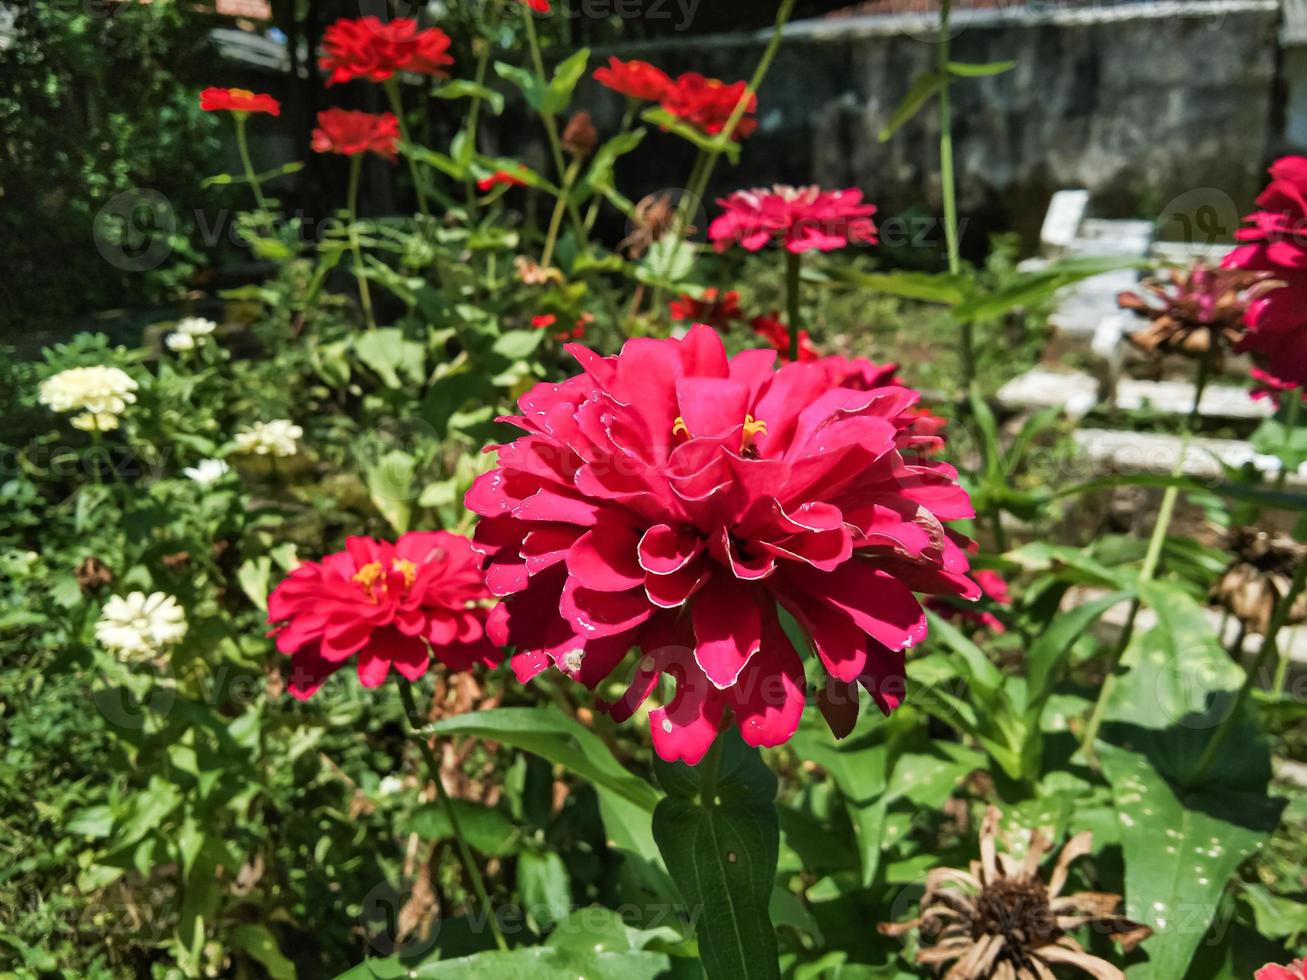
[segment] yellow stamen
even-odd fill
[[[228,90],[229,96],[233,98],[246,99],[253,98],[254,94],[252,91],[238,88],[232,88]]]
[[[383,567],[380,562],[373,561],[363,566],[355,573],[351,580],[362,585],[366,588],[371,588],[377,581],[383,577]]]
[[[690,433],[683,417],[678,416],[674,421],[672,432],[673,435],[682,435],[690,439]]]
[[[767,423],[763,420],[756,420],[750,415],[746,415],[742,435],[741,452],[746,451],[752,447],[756,437],[767,435]]]
[[[411,587],[416,579],[417,567],[414,562],[404,559],[393,559],[392,566],[392,570],[402,573],[404,580],[404,584],[406,588]]]

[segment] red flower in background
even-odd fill
[[[1307,958],[1290,963],[1286,966],[1267,964],[1257,971],[1254,976],[1254,980],[1307,980]]]
[[[540,14],[545,14],[549,13],[551,9],[549,0],[518,0],[522,3],[527,6],[533,11]]]
[[[312,134],[312,149],[320,153],[330,152],[351,156],[371,151],[393,162],[397,155],[397,145],[400,135],[397,118],[390,112],[375,114],[335,108],[318,112],[317,125]]]
[[[665,89],[660,98],[661,107],[679,120],[695,127],[710,136],[721,132],[747,91],[747,83],[743,81],[729,84],[717,79],[707,78],[699,73],[690,72],[681,75]],[[738,140],[748,136],[756,129],[757,121],[753,116],[757,107],[757,98],[755,94],[750,96],[745,112],[734,129],[732,138]]]
[[[888,712],[903,699],[903,651],[925,638],[927,621],[915,593],[979,597],[963,546],[942,522],[970,517],[973,509],[952,468],[915,453],[906,412],[919,397],[909,389],[887,387],[868,392],[832,387],[820,365],[795,363],[776,370],[774,351],[750,350],[729,359],[715,331],[696,324],[683,339],[633,339],[613,358],[570,344],[585,373],[561,383],[540,383],[519,401],[521,415],[508,419],[527,433],[499,450],[498,467],[476,480],[465,501],[481,518],[473,546],[487,556],[487,586],[503,600],[490,615],[487,632],[494,642],[516,646],[513,667],[523,683],[550,666],[593,688],[616,670],[633,646],[641,649],[627,693],[606,709],[619,721],[630,718],[665,675],[676,685],[671,702],[650,712],[654,746],[662,758],[697,763],[730,717],[750,745],[780,745],[796,731],[805,701],[804,661],[780,625],[778,602],[806,632],[829,677],[818,699],[833,729],[846,734],[856,718],[858,683]]]
[[[941,600],[931,600],[926,604],[929,608],[947,619],[964,621],[992,631],[996,634],[1005,634],[1006,626],[993,614],[979,609],[961,608],[954,604]],[[995,571],[986,569],[973,571],[971,577],[980,587],[985,597],[1000,606],[1010,606],[1012,599],[1007,582]]]
[[[1281,390],[1307,386],[1307,157],[1292,156],[1279,159],[1270,169],[1272,180],[1256,201],[1260,209],[1244,219],[1250,224],[1235,234],[1245,244],[1235,248],[1224,260],[1225,267],[1266,272],[1283,284],[1260,295],[1250,304],[1246,316],[1247,331],[1236,349],[1252,353],[1269,388]]]
[[[764,339],[777,351],[782,362],[789,362],[790,335],[788,327],[781,321],[776,313],[758,315],[749,322],[754,332]],[[799,362],[812,362],[820,359],[820,354],[811,342],[809,332],[801,329],[799,339]]]
[[[451,42],[449,36],[438,28],[419,30],[416,19],[398,17],[386,23],[373,15],[355,19],[339,19],[325,30],[322,43],[324,52],[318,66],[328,74],[327,85],[363,78],[376,82],[386,81],[399,71],[446,77],[445,67],[454,64],[448,52]]]
[[[669,312],[672,321],[688,321],[692,323],[704,323],[718,330],[727,330],[732,322],[744,318],[739,303],[739,292],[730,290],[719,298],[719,290],[712,288],[704,291],[702,298],[696,298],[688,294],[684,294],[668,302]]]
[[[200,108],[204,111],[228,111],[242,113],[266,113],[276,117],[280,115],[281,105],[273,96],[237,88],[207,87],[200,93]]]
[[[498,185],[513,186],[525,186],[527,181],[507,170],[496,170],[493,174],[478,181],[477,186],[482,193],[486,193]]]
[[[655,102],[661,100],[672,82],[671,78],[659,68],[645,61],[635,60],[624,62],[610,55],[608,65],[595,70],[593,77],[603,85],[630,98]]]
[[[268,597],[268,612],[279,651],[292,656],[291,694],[300,699],[308,698],[351,657],[358,653],[357,674],[364,686],[375,687],[384,682],[392,667],[410,681],[425,673],[432,655],[451,670],[467,670],[477,663],[493,667],[500,655],[484,634],[486,613],[480,602],[489,596],[474,552],[466,538],[442,531],[406,533],[393,544],[364,537],[347,538],[345,551],[300,564]]]
[[[710,223],[708,235],[720,252],[737,242],[748,251],[758,251],[773,240],[780,242],[793,254],[812,250],[829,251],[846,247],[851,241],[873,244],[877,241],[876,229],[871,217],[877,210],[874,205],[863,204],[861,192],[856,189],[825,191],[816,186],[796,187],[778,186],[737,191],[718,202],[725,211]]]

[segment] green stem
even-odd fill
[[[952,0],[942,0],[939,19],[939,32],[936,50],[936,70],[946,81],[940,88],[938,99],[941,194],[943,202],[945,239],[949,274],[960,275],[961,265],[955,179],[950,85],[947,65],[951,56],[950,21]],[[962,377],[964,391],[970,391],[977,374],[975,347],[975,323],[967,319],[960,324],[961,343]]]
[[[1295,430],[1298,424],[1304,391],[1302,387],[1296,387],[1287,393],[1288,402],[1286,406],[1285,429],[1285,440],[1282,452],[1281,466],[1277,477],[1276,484],[1277,490],[1284,490],[1291,469],[1287,461],[1292,447]]]
[[[522,2],[521,7],[527,33],[532,62],[538,81],[543,88],[547,88],[549,80],[546,75],[538,37],[534,23],[534,15],[529,5]],[[546,132],[556,170],[560,178],[564,180],[568,168],[555,119],[548,111],[541,109],[539,114]],[[584,222],[574,202],[568,200],[567,205],[569,213],[577,232],[579,243],[583,248],[588,240]]]
[[[625,110],[617,138],[624,137],[631,130],[640,104],[633,98],[628,97],[626,110]],[[585,216],[585,227],[588,234],[592,230],[599,213],[603,195],[596,193]]]
[[[1196,432],[1201,415],[1200,409],[1202,397],[1209,383],[1212,371],[1213,361],[1213,355],[1209,352],[1199,359],[1197,376],[1195,386],[1195,397],[1186,423],[1189,432]]]
[[[1173,518],[1179,491],[1178,486],[1169,486],[1165,492],[1137,583],[1137,592],[1133,600],[1121,635],[1109,661],[1109,671],[1092,712],[1082,742],[1081,749],[1086,758],[1093,758],[1093,746],[1105,715],[1106,708],[1117,683],[1117,673],[1120,668],[1129,666],[1126,656],[1134,631],[1141,605],[1140,591],[1154,578],[1159,565],[1166,537]],[[1180,476],[1190,440],[1187,435],[1182,442],[1179,457],[1171,475]]]
[[[363,154],[354,154],[350,159],[350,171],[347,201],[349,216],[349,240],[354,262],[354,270],[367,325],[370,330],[376,330],[376,325],[368,283],[363,271],[362,253],[357,231],[357,200]]]
[[[423,732],[424,722],[415,702],[411,683],[400,680],[399,685],[407,719],[425,761],[431,781],[435,784],[438,798],[449,822],[463,866],[481,908],[481,912],[491,929],[497,947],[502,951],[508,951],[508,946],[493,911],[484,882],[470,848],[465,839],[458,816],[441,778],[441,768],[428,739]]]
[[[232,113],[235,124],[237,147],[247,181],[251,187],[261,216],[260,225],[265,229],[265,234],[269,234],[266,222],[266,216],[269,212],[266,200],[263,194],[260,180],[254,168],[248,146],[246,131],[247,118],[245,113]]]
[[[1252,668],[1248,670],[1232,710],[1225,716],[1209,741],[1195,768],[1190,785],[1196,785],[1213,761],[1218,750],[1237,723],[1238,719],[1251,696],[1252,690],[1270,662],[1278,656],[1278,640],[1292,609],[1307,583],[1307,561],[1302,561],[1298,565],[1289,588],[1281,598],[1274,611],[1260,650]]]
[[[387,94],[393,113],[396,117],[402,139],[406,144],[411,142],[403,108],[397,75],[386,80],[383,86]],[[425,183],[416,160],[406,155],[420,211],[425,216],[429,216],[430,212],[425,190]]]
[[[574,160],[568,167],[563,180],[563,186],[555,204],[547,234],[542,255],[541,265],[547,269],[550,265],[560,229],[563,215],[568,203],[571,190],[580,169],[581,160]]]
[[[706,812],[715,808],[717,801],[717,791],[720,774],[720,770],[724,747],[724,739],[720,732],[713,742],[708,752],[698,765],[700,772],[700,805]]]
[[[471,96],[466,128],[473,158],[478,154],[479,134],[479,117],[482,100],[479,94],[485,83],[492,43],[486,38],[478,35],[477,42],[479,47],[474,75],[474,80],[477,88]],[[469,173],[465,178],[465,189],[467,206],[470,215],[475,216],[477,211],[475,183]],[[493,30],[498,19],[499,3],[492,0],[487,16],[486,26]]]
[[[786,287],[787,315],[789,322],[789,360],[795,364],[799,361],[801,342],[801,327],[800,300],[802,255],[785,250],[786,266]]]

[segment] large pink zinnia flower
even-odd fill
[[[1254,980],[1307,980],[1307,959],[1303,959],[1284,966],[1272,964],[1265,965],[1255,973]]]
[[[820,365],[800,363],[775,369],[776,351],[748,350],[729,360],[714,330],[697,324],[680,340],[631,339],[617,356],[604,358],[577,344],[568,347],[585,372],[560,384],[540,383],[520,400],[521,416],[508,419],[528,433],[499,449],[499,466],[472,485],[466,506],[482,516],[473,546],[488,556],[487,585],[505,600],[489,615],[490,638],[516,647],[513,668],[523,682],[551,665],[592,688],[610,675],[633,647],[642,649],[628,692],[607,709],[618,721],[631,717],[664,676],[675,682],[675,697],[650,713],[655,750],[665,759],[697,762],[732,715],[749,744],[772,746],[788,740],[799,723],[805,699],[804,663],[783,627],[778,605],[796,621],[818,655],[830,680],[817,697],[833,726],[845,733],[856,714],[859,682],[887,713],[903,698],[905,650],[926,636],[926,619],[915,592],[978,598],[963,549],[942,523],[974,513],[952,467],[919,456],[909,411],[918,393],[894,386],[864,392],[832,386]]]
[[[497,649],[486,639],[483,601],[489,597],[477,558],[466,538],[446,532],[408,532],[392,544],[365,537],[348,537],[345,551],[326,556],[321,562],[306,561],[297,567],[268,597],[268,611],[278,649],[292,656],[291,694],[300,699],[308,698],[353,655],[358,654],[357,674],[366,687],[383,684],[392,667],[411,681],[425,673],[432,654],[451,670],[469,670],[476,662],[491,667],[500,659]]]
[[[737,191],[717,202],[725,211],[710,223],[708,234],[719,252],[737,242],[748,251],[758,251],[773,240],[781,241],[789,251],[797,254],[811,250],[830,251],[844,248],[851,241],[873,244],[877,241],[876,229],[871,217],[877,209],[874,205],[863,204],[861,192],[856,189],[825,191],[816,186],[796,187],[778,186]]]
[[[1266,272],[1283,285],[1263,293],[1250,304],[1246,317],[1248,330],[1237,349],[1252,352],[1273,388],[1307,387],[1307,157],[1292,156],[1279,159],[1270,169],[1272,181],[1256,200],[1260,210],[1244,219],[1251,225],[1236,232],[1236,238],[1247,243],[1234,249],[1225,259],[1224,266]]]

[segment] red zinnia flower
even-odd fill
[[[441,531],[405,533],[393,544],[364,537],[349,537],[344,551],[300,564],[268,597],[268,612],[280,651],[292,655],[291,694],[306,700],[355,653],[359,654],[357,673],[364,686],[375,687],[385,681],[392,666],[411,681],[425,673],[432,654],[450,670],[468,670],[476,663],[493,666],[500,656],[485,634],[485,611],[480,604],[488,595],[476,555],[465,537]]]
[[[624,62],[610,55],[608,66],[596,69],[592,77],[608,88],[631,98],[647,101],[659,101],[673,83],[670,77],[660,69],[646,61],[634,60]]]
[[[1254,976],[1254,980],[1307,980],[1307,958],[1290,963],[1286,966],[1267,964],[1257,971]]]
[[[1226,267],[1268,272],[1281,285],[1259,295],[1248,307],[1246,322],[1248,329],[1236,350],[1251,352],[1273,388],[1307,387],[1307,157],[1293,156],[1280,159],[1269,169],[1273,180],[1256,201],[1261,209],[1244,219],[1251,224],[1235,233],[1238,239],[1247,243],[1234,249],[1223,262]]]
[[[550,12],[550,4],[549,0],[518,0],[522,3],[527,6],[533,11],[540,14],[546,14]]]
[[[397,155],[397,145],[400,135],[397,117],[391,113],[374,114],[337,108],[331,108],[317,113],[317,125],[312,134],[312,148],[319,153],[331,152],[351,156],[371,151],[393,162]]]
[[[327,28],[323,36],[323,53],[318,66],[328,74],[327,85],[363,78],[377,82],[385,81],[400,71],[444,77],[448,74],[443,68],[454,63],[448,52],[451,42],[448,35],[437,27],[419,31],[416,19],[398,18],[386,23],[373,15],[355,19],[339,19]]]
[[[521,415],[508,419],[528,433],[500,449],[498,467],[475,481],[465,505],[482,516],[473,546],[488,556],[487,586],[505,600],[489,615],[488,634],[496,643],[515,645],[514,670],[523,682],[552,665],[592,688],[611,674],[634,646],[642,649],[628,693],[606,709],[619,721],[631,717],[665,674],[675,683],[675,697],[650,713],[654,745],[662,759],[698,762],[730,715],[750,745],[780,745],[796,731],[805,700],[804,662],[781,626],[777,603],[803,627],[830,678],[818,698],[832,726],[846,733],[857,710],[857,683],[863,684],[886,713],[903,698],[905,649],[926,637],[926,619],[915,593],[980,597],[963,547],[942,522],[971,517],[974,511],[951,466],[921,458],[911,447],[909,410],[919,395],[903,387],[864,392],[832,387],[820,365],[795,363],[776,371],[774,351],[750,350],[730,359],[714,330],[696,324],[683,339],[633,339],[616,356],[604,358],[577,343],[568,346],[585,372],[560,384],[540,383],[520,400]]]
[[[829,251],[845,247],[851,241],[873,244],[877,241],[876,228],[870,217],[877,211],[875,205],[863,204],[861,192],[856,189],[825,191],[816,186],[796,187],[779,186],[737,191],[718,202],[725,211],[710,223],[709,235],[720,252],[736,241],[748,251],[758,251],[772,240],[781,241],[791,253],[801,253],[814,249]]]
[[[712,288],[704,291],[702,299],[697,299],[688,294],[684,294],[668,303],[671,320],[706,324],[720,330],[726,330],[732,322],[742,318],[743,314],[739,304],[739,292],[729,291],[719,299],[719,290]]]
[[[722,131],[747,90],[747,83],[743,81],[729,84],[717,79],[708,78],[698,73],[690,72],[681,75],[666,88],[659,99],[662,108],[678,119],[696,127],[706,134],[715,135]],[[753,116],[757,107],[757,98],[755,94],[750,97],[744,114],[735,127],[732,137],[737,140],[747,137],[756,129],[757,121]]]
[[[505,170],[496,170],[493,174],[478,181],[477,186],[482,193],[486,193],[498,185],[515,186],[526,186],[526,181],[513,173]]]
[[[200,93],[200,108],[204,111],[229,111],[241,113],[266,113],[276,117],[280,115],[281,106],[277,99],[270,95],[237,88],[207,87]]]
[[[789,328],[781,321],[776,313],[758,315],[749,322],[754,332],[764,339],[776,349],[782,362],[789,362],[790,341]],[[804,362],[818,361],[820,354],[811,342],[809,332],[805,330],[800,330],[799,339],[799,361]]]

